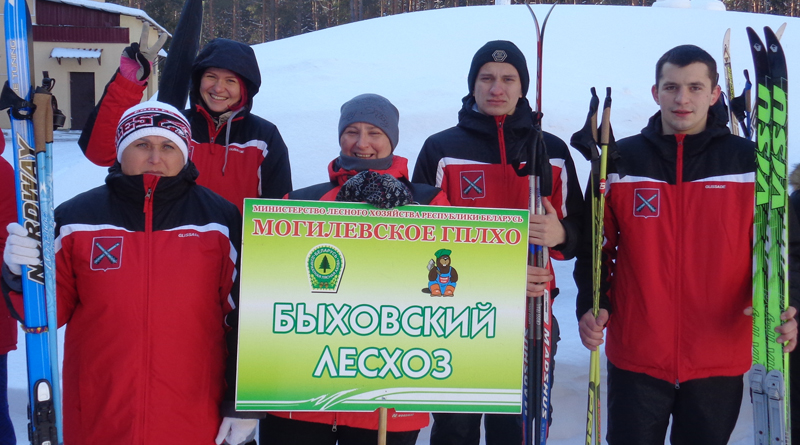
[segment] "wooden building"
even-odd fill
[[[53,92],[67,119],[64,129],[81,130],[89,114],[102,95],[105,86],[119,66],[119,59],[123,49],[131,43],[139,41],[143,22],[149,25],[149,43],[154,43],[160,33],[168,32],[141,10],[93,0],[28,0],[33,26],[33,49],[30,56],[36,84],[40,85],[45,70],[56,82]],[[157,91],[158,73],[154,71],[145,93],[147,98]],[[5,62],[5,45],[1,47],[0,82],[7,81],[7,70]],[[0,116],[0,128],[10,128],[9,116],[3,112]],[[162,50],[160,56],[167,55]]]

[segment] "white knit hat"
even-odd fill
[[[168,139],[177,145],[184,157],[184,166],[188,161],[188,148],[191,138],[190,126],[186,118],[174,107],[168,104],[156,101],[147,101],[130,108],[124,113],[119,122],[116,133],[117,160],[121,162],[122,152],[134,141],[145,136],[160,136]]]

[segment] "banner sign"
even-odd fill
[[[236,409],[251,411],[373,411],[381,406],[403,411],[520,413],[521,405],[528,224],[528,211],[425,206],[406,206],[388,210],[357,203],[246,199],[244,209]]]

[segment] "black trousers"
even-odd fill
[[[791,434],[794,442],[800,440],[800,349],[796,349],[790,353],[790,387],[789,391],[790,395],[791,423]]]
[[[266,418],[260,421],[260,445],[337,445],[369,445],[377,445],[378,434],[376,430],[339,426],[334,427],[328,424],[309,422],[291,419],[287,419],[268,414]],[[415,445],[419,430],[404,432],[387,432],[387,445]]]
[[[672,416],[670,443],[674,445],[726,445],[737,421],[742,400],[743,377],[712,377],[687,381],[678,385],[643,374],[620,369],[608,361],[608,430],[606,439],[609,445],[663,445],[669,422]]]
[[[507,414],[471,414],[449,413],[435,413],[430,439],[430,445],[478,445],[480,441],[480,428],[481,416],[484,420],[485,438],[486,445],[514,445],[522,443],[522,416]],[[551,332],[552,344],[551,355],[553,359],[550,369],[550,380],[552,388],[555,364],[555,356],[557,349],[557,343],[560,339],[560,330],[557,320],[553,316]],[[551,400],[549,421],[551,425],[553,408]]]

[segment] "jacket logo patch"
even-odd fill
[[[643,188],[643,189],[634,189],[634,216],[647,218],[650,217],[659,217],[660,192],[659,189],[649,189]]]
[[[92,242],[92,250],[90,264],[91,270],[100,270],[105,271],[115,269],[119,269],[121,266],[122,255],[123,237],[95,237]]]
[[[462,171],[460,174],[460,179],[461,199],[476,199],[485,198],[486,196],[485,180],[484,179],[485,175],[483,171]]]

